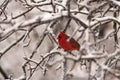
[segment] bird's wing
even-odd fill
[[[77,42],[72,38],[71,37],[70,42],[71,46],[76,49],[79,49],[80,47],[79,43]]]

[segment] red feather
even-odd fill
[[[78,52],[80,48],[80,44],[72,38],[68,41],[69,37],[69,36],[62,32],[60,32],[60,34],[58,36],[58,42],[60,46],[61,47],[65,50],[70,51],[74,50],[78,50]]]

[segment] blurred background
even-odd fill
[[[0,54],[0,80],[5,80],[5,78],[16,80],[70,80],[119,80],[119,78],[112,74],[108,72],[104,73],[104,70],[99,69],[98,65],[94,63],[90,64],[90,63],[83,60],[83,63],[87,62],[85,63],[87,64],[81,66],[82,62],[76,61],[76,64],[73,63],[73,61],[64,59],[63,56],[59,55],[51,55],[44,60],[43,59],[44,55],[50,52],[56,47],[58,46],[57,39],[58,34],[62,31],[71,36],[75,31],[76,30],[77,30],[73,38],[78,41],[79,44],[84,44],[84,40],[86,35],[84,31],[88,28],[88,26],[91,31],[89,34],[90,42],[92,44],[96,43],[95,41],[104,39],[104,38],[110,31],[111,30],[116,30],[116,32],[110,35],[110,38],[108,38],[95,45],[90,47],[96,49],[100,50],[102,46],[106,46],[104,48],[103,54],[106,50],[107,54],[111,54],[115,52],[116,51],[116,47],[115,46],[119,45],[120,41],[118,40],[120,39],[119,22],[114,23],[114,20],[109,19],[109,18],[105,20],[103,19],[103,21],[98,19],[98,22],[91,19],[101,18],[104,17],[113,15],[111,16],[115,17],[115,18],[119,16],[119,5],[113,4],[109,5],[107,1],[101,0],[67,0],[53,0],[53,2],[51,2],[52,0],[18,0],[0,0]],[[71,65],[75,65],[75,66],[73,70],[66,78],[64,71],[65,65],[64,61],[62,62],[57,62],[58,59],[62,59],[65,60],[67,67]],[[112,61],[116,60],[116,56],[120,57],[118,56],[120,55],[116,55],[107,60],[110,62],[108,63],[114,66],[109,66],[110,68],[115,69],[114,65]],[[99,77],[95,79],[93,78],[89,79],[89,69],[86,68],[90,65],[92,66],[91,71],[92,76]],[[97,59],[94,60],[97,60],[100,64],[105,61],[108,65],[106,58],[101,58]],[[42,25],[38,23],[38,19],[35,18],[39,16],[43,21]],[[57,14],[62,14],[66,17],[61,16],[60,18],[56,18],[53,13]],[[120,65],[119,66],[119,62],[118,58],[116,62],[117,64],[117,71],[119,71]],[[59,10],[68,11],[69,14],[59,12]],[[54,22],[53,26],[50,26],[51,31],[47,29],[51,23],[52,22]],[[51,63],[56,61],[56,63],[52,66],[46,63]],[[16,25],[20,26],[14,29],[15,25]],[[40,66],[39,64],[42,59],[43,61]],[[82,23],[77,22],[77,19],[82,21],[80,22]],[[118,8],[118,13],[116,12],[115,14],[115,10],[117,11]],[[104,26],[103,30],[100,28]],[[35,70],[34,74],[31,73]],[[113,1],[111,0],[111,3],[115,2]],[[117,35],[117,41],[115,37]],[[27,76],[29,78],[23,78]],[[37,64],[39,67],[36,68]],[[31,55],[35,55],[31,57],[30,58]],[[44,66],[41,68],[42,64]],[[27,70],[25,71],[25,73],[23,69]],[[99,73],[96,72],[97,69]],[[71,15],[72,17],[68,16]],[[82,25],[85,24],[86,26]],[[105,76],[105,78],[102,77]],[[70,8],[69,6],[70,3]],[[22,67],[24,66],[25,68]]]

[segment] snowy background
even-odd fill
[[[120,18],[119,13],[120,1],[116,0],[0,0],[0,80],[6,80],[4,79],[13,80],[119,80],[120,76],[120,65],[119,61],[120,55],[120,30],[119,32],[120,24]],[[76,55],[71,55],[70,52],[66,51],[59,47],[57,37],[60,31],[66,32],[65,33],[73,38],[78,41],[81,46],[79,52],[73,51],[71,52]],[[103,34],[99,34],[101,29]]]

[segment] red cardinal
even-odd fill
[[[69,36],[62,32],[60,32],[60,34],[58,36],[58,40],[60,47],[64,48],[63,49],[68,51],[77,50],[79,51],[80,47],[79,43],[72,38],[68,41],[69,37]]]

